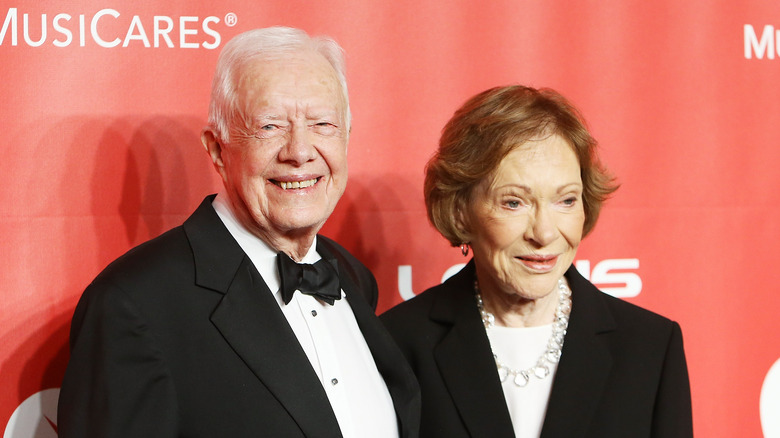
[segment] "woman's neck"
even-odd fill
[[[489,286],[483,289],[481,283],[479,287],[483,302],[484,309],[495,316],[495,325],[509,327],[529,327],[545,325],[553,322],[559,299],[556,287],[543,297],[536,299],[527,299],[519,295],[498,290],[492,290]]]

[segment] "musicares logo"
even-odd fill
[[[744,57],[751,60],[755,56],[756,59],[762,59],[766,58],[771,60],[775,59],[775,55],[780,56],[780,31],[778,31],[771,25],[764,25],[760,38],[756,32],[756,30],[751,24],[745,24],[743,28],[744,30]]]
[[[229,13],[222,19],[215,16],[200,17],[194,16],[182,16],[176,17],[157,15],[145,17],[134,15],[130,16],[113,9],[102,9],[91,15],[84,14],[72,15],[68,13],[59,13],[50,18],[49,14],[32,15],[27,13],[20,14],[17,8],[9,8],[0,28],[0,46],[5,45],[17,46],[20,42],[20,32],[24,44],[30,47],[38,47],[48,43],[56,47],[66,47],[76,44],[80,47],[95,45],[106,48],[120,47],[171,48],[196,48],[215,49],[220,46],[222,39],[221,35],[216,29],[220,22],[229,27],[236,26],[237,16],[233,13]]]

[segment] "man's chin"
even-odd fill
[[[319,216],[309,217],[301,215],[291,217],[275,218],[272,222],[272,227],[284,234],[290,236],[299,235],[303,236],[316,234],[323,226],[328,216]]]

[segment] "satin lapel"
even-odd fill
[[[211,195],[205,198],[193,214],[184,222],[183,226],[192,250],[196,269],[195,283],[199,286],[214,290],[224,294],[227,290],[245,256],[243,251],[224,225],[211,205],[215,196]]]
[[[541,438],[566,437],[580,437],[585,436],[598,405],[612,367],[612,357],[609,350],[607,333],[615,329],[615,323],[609,310],[601,299],[599,291],[587,281],[572,267],[566,275],[572,290],[572,312],[561,358],[555,378],[542,431]]]
[[[340,436],[340,429],[327,397],[318,378],[285,318],[267,287],[249,259],[245,258],[234,280],[220,304],[212,315],[211,320],[226,340],[252,371],[274,395],[296,421],[306,436]]]
[[[432,309],[431,318],[439,322],[452,325],[450,331],[435,348],[434,354],[440,373],[469,432],[472,437],[514,437],[514,432],[488,339],[472,293],[474,278],[474,269],[473,262],[450,280],[450,289],[440,296]]]
[[[370,350],[376,365],[386,384],[392,398],[399,422],[399,429],[402,437],[408,437],[417,436],[419,425],[419,415],[421,404],[419,389],[413,372],[407,363],[403,355],[366,300],[358,284],[354,281],[346,259],[342,257],[337,257],[341,287],[349,303],[362,334]],[[317,249],[321,256],[336,256],[337,252],[324,245],[320,244]],[[365,288],[376,288],[375,283],[362,285]]]
[[[282,312],[262,278],[221,221],[211,205],[215,196],[209,196],[183,225],[191,245],[196,266],[196,283],[225,295],[211,316],[211,321],[236,353],[293,417],[305,435],[312,437],[326,437],[341,436],[339,426],[323,388]],[[262,415],[262,406],[258,406],[258,415]]]

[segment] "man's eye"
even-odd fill
[[[262,126],[260,129],[264,131],[270,131],[275,129],[279,127],[276,125],[270,124],[269,124]]]
[[[312,124],[310,129],[314,132],[320,135],[327,136],[331,136],[338,135],[340,130],[339,130],[338,126],[333,123],[326,121],[318,122]]]
[[[325,121],[327,122],[319,122],[314,124],[314,126],[318,129],[335,129],[339,128],[333,123],[329,122]]]

